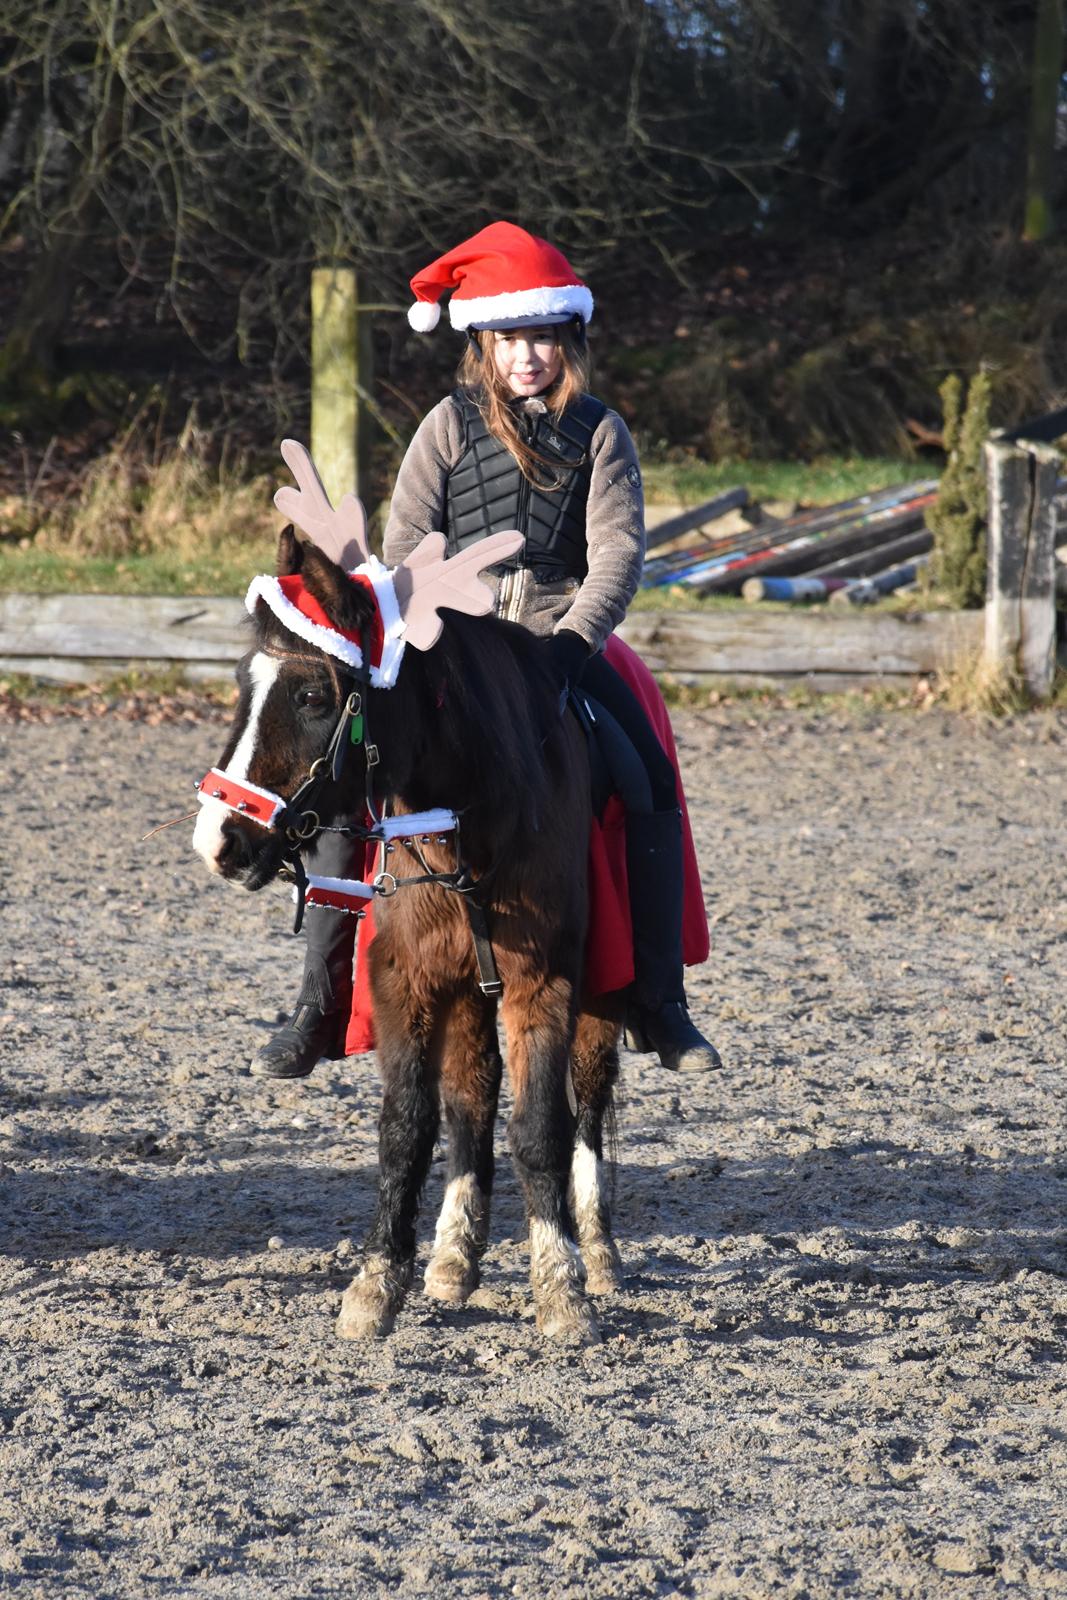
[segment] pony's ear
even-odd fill
[[[289,524],[281,532],[278,540],[276,564],[277,577],[293,576],[303,569],[304,546],[297,537],[293,525]]]
[[[332,623],[345,631],[358,633],[373,620],[377,612],[377,605],[373,594],[364,584],[350,580],[343,568],[314,544],[304,544],[300,546],[299,568],[305,588],[319,603]]]

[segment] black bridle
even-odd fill
[[[344,701],[322,755],[313,760],[307,774],[287,803],[263,790],[259,793],[279,803],[269,821],[253,818],[263,826],[276,830],[283,840],[280,875],[294,883],[296,906],[293,931],[296,935],[302,926],[309,880],[302,853],[324,833],[336,833],[356,841],[380,843],[384,857],[393,847],[384,818],[375,801],[375,771],[382,764],[378,747],[371,737],[369,717],[370,639],[365,631],[360,639],[363,668],[338,667]],[[495,862],[476,880],[461,854],[460,814],[451,812],[456,866],[451,871],[437,872],[428,865],[416,835],[396,838],[422,869],[421,873],[399,877],[385,869],[374,876],[372,894],[387,899],[403,888],[431,883],[462,897],[467,911],[479,972],[479,987],[487,996],[497,996],[503,991],[493,954],[486,906],[478,894],[500,864]],[[361,745],[364,753],[364,811],[370,823],[323,824],[320,813],[324,791],[342,781],[351,747]],[[245,803],[222,801],[237,812],[249,810]],[[223,791],[215,788],[207,797],[223,798]],[[429,843],[433,833],[422,833],[422,843]],[[347,681],[357,685],[345,692]],[[293,659],[278,651],[281,660]],[[223,783],[226,775],[214,774]]]

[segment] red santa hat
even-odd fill
[[[594,301],[589,288],[580,280],[561,252],[544,240],[511,223],[498,220],[436,260],[410,280],[415,299],[407,314],[412,329],[429,333],[440,321],[440,296],[451,289],[448,307],[452,326],[458,330],[495,328],[568,322],[577,315],[585,324],[591,319]]]
[[[245,605],[251,615],[259,601],[263,600],[286,629],[358,671],[364,666],[360,635],[340,628],[327,614],[318,599],[306,587],[299,574],[279,577],[261,575],[254,578],[247,591]],[[391,571],[372,556],[371,560],[348,574],[349,580],[367,589],[374,598],[376,611],[369,629],[369,679],[376,688],[394,687],[405,648],[405,624],[397,600]]]

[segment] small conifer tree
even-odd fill
[[[992,385],[988,372],[978,371],[969,386],[965,409],[962,405],[962,381],[950,374],[939,390],[943,409],[943,435],[948,461],[940,482],[937,500],[926,512],[926,524],[935,538],[929,569],[929,583],[958,608],[976,608],[984,605],[986,585],[986,540],[987,500],[983,446],[989,434],[989,417]]]

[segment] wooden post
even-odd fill
[[[327,491],[336,506],[343,493],[352,492],[364,496],[368,493],[367,462],[370,417],[360,401],[360,389],[367,391],[372,383],[370,318],[359,311],[356,270],[345,267],[321,267],[312,271],[311,290],[311,452]]]
[[[372,319],[367,309],[356,304],[357,331],[357,372],[355,376],[356,396],[356,439],[357,495],[369,504],[370,488],[370,443],[376,415],[380,415],[372,399],[374,377]]]
[[[1055,667],[1055,563],[1056,517],[1054,500],[1060,459],[1058,452],[1045,445],[1024,441],[1010,442],[995,434],[985,445],[989,518],[985,651],[987,661],[995,669],[1015,673],[1033,699],[1046,699],[1051,692]]]

